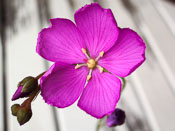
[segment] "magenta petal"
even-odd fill
[[[101,74],[99,72],[97,69],[93,71],[92,76],[92,77],[88,83],[82,94],[78,103],[78,105],[81,109],[85,111],[89,114],[97,118],[101,118],[110,113],[114,111],[117,103],[120,97],[121,83],[119,79],[111,74],[105,72]]]
[[[144,43],[140,36],[135,32],[130,29],[126,28],[125,29],[121,29],[119,33],[119,37],[116,43],[98,62],[99,64],[100,65],[105,68],[110,72],[118,76],[123,77],[127,76],[131,73],[144,62],[145,58],[145,48],[146,48]]]
[[[12,100],[16,100],[16,99],[20,98],[22,91],[21,93],[23,86],[19,86],[15,93],[14,94],[12,98]]]
[[[41,94],[46,102],[47,103],[53,106],[56,106],[60,108],[66,107],[74,103],[79,97],[82,92],[83,89],[86,81],[86,79],[88,72],[87,68],[83,67],[79,68],[80,69],[75,69],[75,66],[66,64],[65,63],[57,62],[51,67],[41,79],[40,81],[41,89]]]
[[[14,94],[12,98],[12,101],[17,100],[17,99],[29,96],[31,92],[27,92],[27,93],[22,92],[22,90],[23,86],[19,86],[15,93]]]
[[[46,59],[51,61],[55,62],[59,61],[72,64],[85,62],[84,61],[85,57],[81,50],[83,48],[85,48],[84,41],[81,36],[80,33],[77,28],[73,22],[67,19],[55,18],[57,19],[51,19],[51,26],[48,28],[43,29],[39,34],[37,44],[37,48],[36,50],[38,54],[39,54]]]
[[[92,3],[94,4],[87,5],[83,7],[76,12],[74,16],[77,26],[81,33],[85,41],[87,47],[90,52],[90,55],[93,57],[97,57],[99,54],[99,52],[103,51],[105,52],[111,48],[115,43],[118,37],[119,30],[117,26],[117,24],[113,15],[110,9],[104,9],[97,3]]]

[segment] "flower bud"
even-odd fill
[[[22,91],[22,92],[26,93],[24,92],[28,93],[26,92],[32,92],[35,88],[36,90],[37,85],[38,87],[38,83],[37,79],[36,79],[33,77],[30,76],[25,78],[24,79],[21,83],[22,84],[19,84],[23,86]]]
[[[30,76],[25,78],[20,82],[19,81],[18,88],[12,98],[12,100],[14,100],[25,97],[29,96],[36,88],[38,86],[38,82],[37,79],[36,79],[33,77]]]
[[[25,108],[21,108],[20,110],[19,108],[17,115],[17,119],[20,125],[22,125],[29,121],[32,116],[32,110],[30,109]]]
[[[17,113],[19,109],[20,105],[19,104],[15,104],[11,106],[11,109],[12,115],[17,116]]]
[[[113,111],[115,112],[111,112],[113,113],[109,115],[106,121],[106,123],[108,126],[109,127],[113,127],[118,125],[122,125],[125,121],[125,116],[126,118],[125,114],[126,113],[122,110],[118,108]]]

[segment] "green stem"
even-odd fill
[[[102,126],[102,124],[103,118],[99,120],[96,127],[96,131],[100,131],[100,129]]]
[[[101,128],[106,125],[105,122],[106,124],[105,120],[106,122],[107,116],[104,117],[98,121],[96,128],[96,131],[100,131]]]
[[[36,98],[40,91],[40,87],[39,85],[36,89],[28,99],[28,101],[32,102],[34,99],[35,98]]]
[[[24,107],[28,108],[29,109],[31,105],[31,103],[34,99],[35,98],[36,98],[40,91],[40,86],[38,86],[35,91],[31,94],[32,95],[21,104],[21,108]]]
[[[122,93],[123,91],[124,90],[126,85],[126,81],[125,78],[120,78],[122,82]]]
[[[42,73],[35,77],[36,80],[37,78],[37,80],[41,77],[46,73],[46,71]]]

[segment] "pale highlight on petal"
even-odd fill
[[[119,79],[111,74],[104,72],[101,74],[98,69],[95,69],[92,73],[92,77],[89,81],[82,94],[79,100],[78,105],[81,109],[85,111],[89,114],[97,118],[101,118],[110,113],[114,111],[117,103],[120,97],[121,83]]]
[[[117,24],[113,15],[110,9],[105,9],[101,7],[98,3],[92,3],[92,4],[84,6],[76,12],[74,16],[76,24],[82,35],[85,41],[86,46],[91,54],[89,55],[95,58],[99,55],[99,53],[102,51],[106,52],[108,50],[113,46],[116,41],[118,37],[119,30],[118,29]]]
[[[77,28],[73,22],[67,19],[55,18],[57,19],[51,19],[51,26],[48,28],[43,29],[39,34],[37,44],[37,50],[36,48],[37,53],[46,59],[51,61],[55,62],[59,61],[71,64],[80,63],[84,62],[85,57],[81,50],[83,48],[85,48],[85,44],[83,39],[82,38],[80,33]]]
[[[40,83],[41,87],[41,94],[46,102],[47,103],[53,106],[60,107],[58,108],[63,108],[69,106],[75,102],[79,97],[83,90],[86,80],[87,74],[88,76],[88,72],[87,68],[83,67],[82,67],[79,69],[75,69],[75,66],[66,64],[65,63],[57,62],[51,67],[41,79]]]
[[[119,37],[115,45],[107,52],[104,55],[98,62],[100,66],[104,67],[106,69],[110,72],[116,75],[121,77],[125,77],[132,73],[135,69],[139,67],[145,60],[145,49],[146,47],[143,41],[139,35],[135,32],[130,29],[126,28],[122,29],[121,29],[119,33]]]

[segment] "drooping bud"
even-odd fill
[[[126,118],[125,114],[126,113],[122,110],[118,108],[114,110],[115,111],[111,113],[113,114],[110,114],[106,120],[106,125],[107,123],[108,127],[112,127],[116,126],[121,125],[125,122],[125,116]]]
[[[32,116],[32,111],[30,107],[30,109],[26,108],[22,108],[18,110],[17,115],[17,119],[20,125],[22,125],[29,121]]]
[[[20,83],[19,81],[18,88],[14,94],[12,98],[12,100],[15,100],[20,98],[27,97],[37,88],[38,84],[37,78],[36,80],[34,77],[29,76],[29,77],[24,78]]]
[[[24,81],[22,81],[21,85],[23,86],[22,91],[22,92],[27,93],[28,92],[32,92],[35,88],[36,90],[36,88],[38,85],[38,80],[33,77],[29,76],[30,77],[26,77]]]
[[[15,104],[11,106],[11,109],[12,115],[17,116],[17,113],[20,107],[20,105],[19,104]]]

